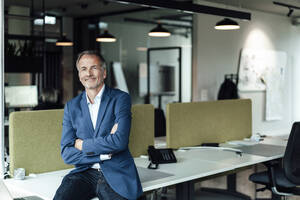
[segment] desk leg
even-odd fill
[[[190,182],[186,182],[179,184],[176,185],[176,200],[194,200],[194,182],[192,181],[188,181]]]
[[[225,189],[209,188],[201,188],[201,190],[210,193],[217,193],[225,195],[229,197],[232,196],[236,197],[240,199],[249,200],[251,200],[252,199],[248,196],[239,192],[237,192],[236,187],[236,175],[235,173],[233,174],[227,175],[227,189],[223,190]]]
[[[232,192],[236,192],[236,173],[228,175],[227,176],[227,187],[228,191]]]

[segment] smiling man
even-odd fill
[[[85,88],[85,91],[67,103],[64,110],[63,126],[61,144],[61,154],[64,161],[68,164],[74,165],[75,169],[65,176],[54,197],[55,200],[87,200],[97,196],[101,200],[112,200],[137,199],[142,193],[142,188],[133,159],[129,151],[128,146],[131,121],[131,103],[130,96],[126,93],[116,89],[112,89],[105,85],[106,71],[105,60],[100,54],[94,51],[84,51],[78,55],[76,65],[79,75],[79,80]]]

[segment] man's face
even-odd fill
[[[85,88],[86,89],[97,89],[102,87],[104,83],[104,79],[106,78],[106,70],[101,66],[101,62],[99,58],[97,56],[93,55],[83,55],[79,61],[77,66],[79,73],[79,79],[82,84]]]

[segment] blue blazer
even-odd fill
[[[61,145],[61,154],[65,163],[75,165],[75,169],[69,173],[81,172],[90,168],[95,163],[100,163],[102,171],[108,183],[115,192],[128,199],[137,199],[142,193],[142,189],[140,181],[134,161],[128,147],[129,137],[131,122],[131,103],[130,96],[126,93],[119,90],[110,88],[105,86],[101,101],[95,131],[90,117],[85,91],[65,104]],[[74,143],[77,138],[82,139],[83,141],[82,151],[75,148]],[[99,154],[112,154],[111,160],[100,161]],[[114,134],[110,134],[112,128],[117,122],[118,128]]]

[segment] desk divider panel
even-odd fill
[[[10,173],[12,177],[15,168],[25,168],[27,176],[30,173],[40,173],[64,169],[71,168],[74,166],[70,165],[66,165],[63,161],[60,154],[60,145],[62,129],[63,109],[57,110],[24,111],[11,113],[9,120],[9,141],[10,163]],[[147,149],[148,145],[154,145],[154,107],[151,105],[134,105],[132,108],[132,123],[129,141],[129,147],[133,156],[136,157],[147,153]]]
[[[130,135],[129,142],[129,147],[130,151],[133,156],[133,157],[137,157],[141,155],[147,155],[147,150],[149,145],[154,145],[154,109],[153,105],[149,104],[143,104],[141,105],[133,105],[132,108],[132,119]]]
[[[200,145],[203,143],[221,143],[232,140],[239,140],[251,136],[252,132],[252,108],[250,99],[240,99],[236,100],[227,100],[204,102],[182,103],[172,103],[167,105],[166,116],[166,136],[167,146],[170,148],[175,148]]]
[[[64,169],[70,168],[74,166],[64,164],[60,154],[60,144],[62,129],[63,109],[56,110],[26,111],[15,112],[10,115],[9,122],[9,141],[10,163],[10,172],[12,177],[15,168],[25,168],[27,176],[30,173],[40,173]]]

